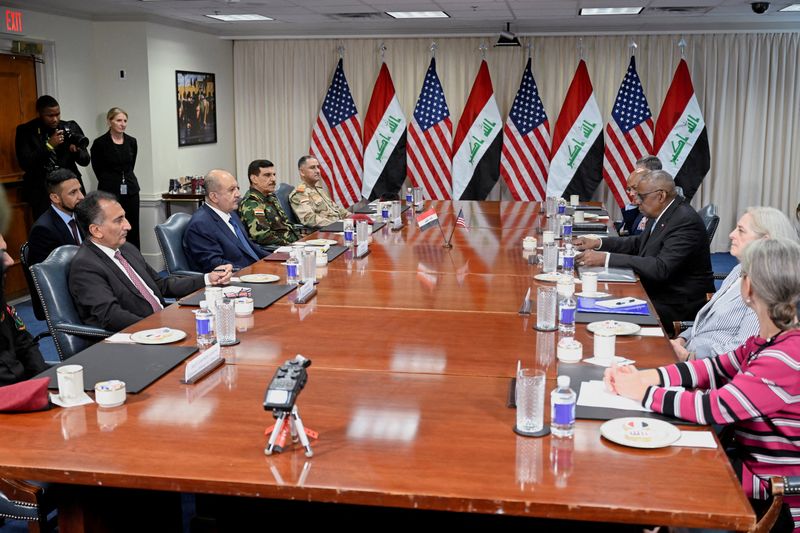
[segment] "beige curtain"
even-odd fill
[[[266,157],[276,163],[281,180],[297,184],[296,160],[308,150],[310,134],[339,56],[336,48],[343,46],[345,72],[362,121],[381,62],[379,47],[382,42],[386,44],[385,60],[390,69],[401,105],[409,122],[430,57],[430,42],[437,41],[437,66],[455,127],[475,77],[481,56],[479,46],[491,42],[490,38],[326,39],[236,41],[234,48],[234,64],[237,170],[241,185],[246,184],[246,167],[252,159]],[[686,57],[708,129],[712,162],[711,170],[692,203],[697,207],[712,203],[718,204],[721,222],[712,250],[728,250],[727,234],[748,205],[772,205],[791,215],[800,198],[800,151],[792,150],[800,141],[800,33],[716,34],[686,36]],[[600,109],[606,121],[631,54],[630,41],[636,42],[637,67],[652,111],[656,117],[680,56],[677,35],[620,35],[606,36],[533,37],[522,40],[532,44],[534,74],[552,129],[578,62],[579,46],[587,63]],[[518,87],[528,51],[523,48],[490,48],[486,54],[500,111],[505,118]],[[597,195],[618,214],[605,183],[600,185]],[[506,187],[500,184],[490,196],[494,199],[511,199]]]

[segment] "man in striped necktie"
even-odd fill
[[[231,265],[224,265],[205,275],[159,277],[158,273],[148,265],[136,247],[125,241],[130,227],[123,209],[112,194],[100,191],[95,191],[88,194],[76,210],[78,221],[85,231],[87,238],[72,260],[69,275],[69,289],[79,315],[83,323],[113,331],[119,331],[163,308],[165,304],[164,297],[181,297],[207,285],[223,285],[229,282],[232,271]]]

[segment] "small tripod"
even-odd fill
[[[305,428],[296,405],[294,405],[290,411],[275,409],[272,414],[276,419],[276,423],[265,430],[265,434],[271,431],[269,439],[264,451],[266,455],[270,455],[274,452],[280,453],[285,448],[287,437],[291,436],[291,442],[297,442],[299,440],[305,449],[305,455],[312,458],[313,454],[308,437],[315,439],[318,437],[318,433],[310,429]]]

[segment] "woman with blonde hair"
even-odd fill
[[[109,128],[107,132],[94,140],[91,149],[91,161],[94,172],[98,180],[98,190],[114,194],[125,211],[126,217],[131,226],[131,230],[127,233],[127,241],[140,248],[139,219],[139,194],[140,188],[134,170],[138,149],[136,139],[126,133],[128,118],[127,112],[120,108],[114,107],[108,111],[106,117]]]

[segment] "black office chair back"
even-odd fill
[[[20,261],[23,268],[24,275],[28,286],[31,299],[32,308],[36,319],[41,321],[45,320],[45,315],[39,298],[34,286],[33,280],[30,271],[30,266],[28,261],[29,253],[29,245],[27,241],[20,247]]]
[[[160,250],[164,259],[167,271],[171,275],[194,275],[199,273],[192,270],[185,255],[182,243],[185,231],[191,218],[190,214],[184,213],[174,213],[166,222],[155,226],[155,231]]]
[[[717,206],[714,204],[708,204],[699,210],[698,213],[703,221],[707,231],[709,244],[711,243],[719,224],[720,219],[717,213]]]
[[[31,267],[31,273],[36,291],[41,301],[48,327],[52,335],[59,357],[63,361],[113,333],[102,329],[83,325],[73,302],[68,286],[68,276],[71,262],[80,247],[73,245],[66,245],[58,248],[51,253],[46,260]]]
[[[299,220],[291,207],[289,200],[289,195],[295,188],[286,183],[281,183],[275,193],[279,201],[291,224],[300,224]]]

